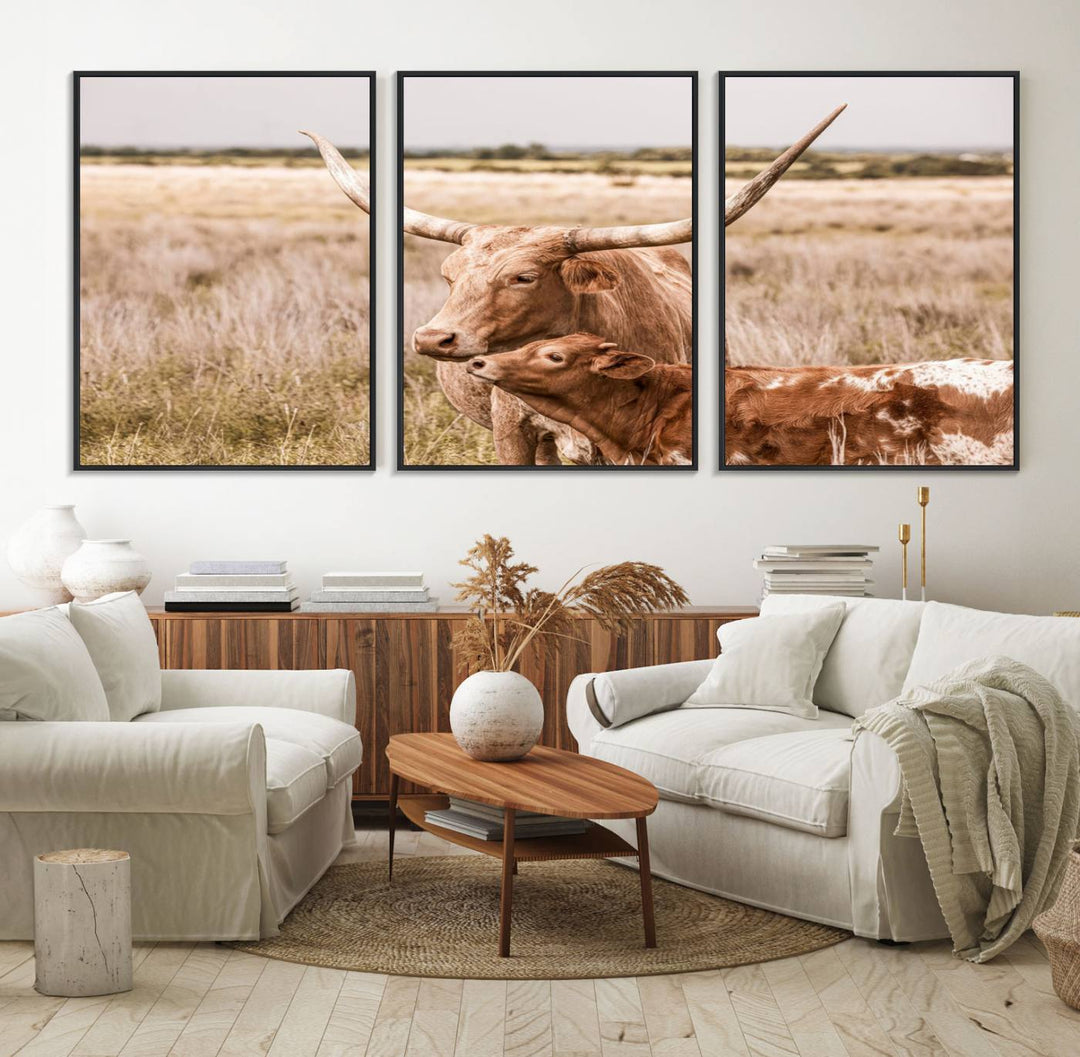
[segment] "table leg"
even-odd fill
[[[642,816],[636,820],[640,883],[646,948],[656,948],[656,940],[653,895],[646,818]]]
[[[388,812],[388,844],[389,848],[388,861],[388,881],[392,883],[397,806],[399,778],[397,774],[392,772],[390,776],[390,786]]]
[[[499,957],[509,957],[510,949],[510,934],[512,903],[513,875],[515,867],[514,850],[515,809],[505,808],[504,815],[503,852],[500,903]]]

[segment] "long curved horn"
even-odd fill
[[[693,222],[691,218],[655,224],[597,228],[575,228],[567,232],[564,239],[569,250],[574,253],[611,249],[670,245],[689,242],[693,236]]]
[[[370,213],[370,199],[368,187],[332,144],[319,134],[308,131],[302,131],[317,147],[331,176],[350,200],[366,213]],[[419,236],[447,242],[460,244],[468,231],[476,225],[426,214],[404,206],[403,211],[403,227],[406,232]]]
[[[765,169],[760,172],[737,192],[725,201],[725,227],[731,224],[756,204],[780,178],[791,165],[836,118],[847,107],[846,103],[841,105],[799,140],[782,153]]]

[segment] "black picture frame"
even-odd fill
[[[221,472],[298,473],[373,471],[376,467],[376,411],[377,351],[376,347],[377,229],[377,76],[372,70],[77,70],[72,73],[72,202],[73,255],[72,259],[73,395],[72,467],[75,472]],[[81,324],[80,320],[81,236],[80,225],[81,82],[88,78],[112,78],[333,78],[364,79],[368,80],[368,174],[370,198],[370,220],[368,226],[369,280],[369,364],[368,462],[364,463],[283,465],[238,463],[225,465],[207,464],[83,464],[81,449]]]
[[[695,472],[699,467],[699,386],[697,381],[700,331],[699,308],[699,127],[698,74],[697,70],[663,70],[649,71],[601,70],[445,71],[417,70],[397,73],[397,240],[398,259],[397,276],[397,445],[396,468],[400,471],[424,473],[429,471],[450,472],[588,472],[645,473]],[[407,79],[430,78],[483,78],[686,78],[690,81],[691,103],[691,216],[693,228],[691,247],[692,288],[691,295],[692,329],[691,365],[694,373],[692,396],[693,451],[689,465],[496,465],[468,464],[452,465],[407,463],[405,457],[405,305],[405,233],[402,221],[405,202],[404,180],[405,170],[405,83]]]
[[[718,157],[719,191],[718,229],[720,314],[719,329],[719,435],[718,468],[724,472],[840,472],[871,473],[950,472],[954,473],[1013,472],[1020,470],[1021,419],[1020,414],[1020,240],[1021,146],[1020,123],[1020,70],[774,70],[721,70],[718,77],[718,117],[719,139]],[[1012,284],[1013,442],[1011,463],[984,465],[892,464],[884,465],[807,465],[785,464],[778,465],[730,463],[726,462],[727,279],[725,209],[726,147],[726,81],[730,78],[1000,78],[1012,81]]]

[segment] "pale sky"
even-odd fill
[[[538,142],[550,147],[614,148],[621,147],[690,147],[692,143],[692,82],[690,77],[585,77],[563,76],[515,77],[405,77],[405,148],[413,151],[442,147],[469,148]]]
[[[312,145],[298,130],[318,131],[341,148],[368,148],[369,139],[369,79],[360,77],[83,77],[80,81],[80,144],[109,147],[216,149],[235,147],[262,148],[298,148]]]
[[[1013,79],[972,75],[961,77],[894,77],[882,76],[748,77],[728,76],[725,81],[726,146],[785,148],[844,101],[849,107],[814,144],[820,150],[905,148],[931,151],[936,150],[1013,149]]]

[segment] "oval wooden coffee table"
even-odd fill
[[[513,878],[518,861],[638,856],[646,948],[656,946],[655,927],[646,817],[657,807],[657,788],[639,775],[599,760],[566,751],[537,746],[522,760],[502,763],[480,762],[466,755],[449,733],[414,733],[391,736],[386,752],[391,773],[389,812],[389,872],[392,881],[395,826],[399,779],[404,778],[439,794],[401,797],[400,807],[410,822],[448,841],[503,860],[500,903],[499,955],[509,957]],[[503,842],[482,840],[427,823],[426,811],[448,807],[447,794],[502,808],[505,814]],[[602,819],[636,818],[637,849],[611,831],[595,824],[580,835],[530,838],[514,841],[514,818],[518,810],[575,818]]]

